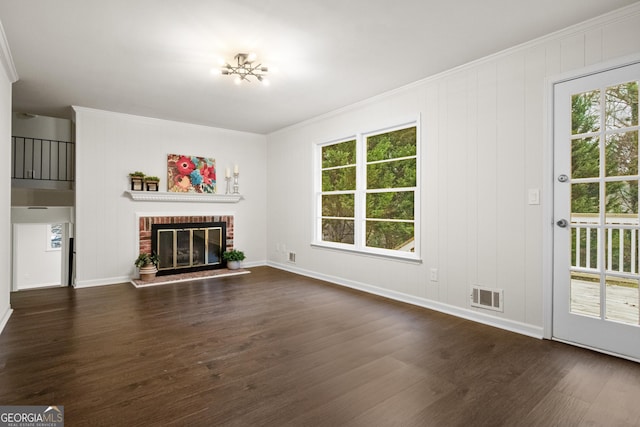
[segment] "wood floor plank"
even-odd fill
[[[0,405],[64,405],[66,426],[107,425],[273,426],[292,425],[412,426],[615,425],[640,427],[640,405],[636,405],[640,382],[640,364],[549,341],[534,339],[421,308],[392,301],[268,267],[258,267],[246,275],[194,281],[140,289],[124,284],[84,289],[54,288],[12,293],[13,314],[0,337]]]

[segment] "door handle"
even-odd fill
[[[568,225],[568,221],[565,219],[561,219],[556,222],[557,226],[561,227],[562,228],[566,228]]]

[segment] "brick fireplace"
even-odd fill
[[[168,227],[173,224],[180,225],[185,224],[226,223],[226,237],[225,241],[226,250],[231,250],[234,246],[234,223],[233,216],[223,215],[198,215],[196,216],[143,216],[139,217],[138,229],[139,235],[139,251],[148,253],[155,252],[152,243],[154,239],[153,234],[153,229],[159,226]],[[222,265],[210,268],[220,268],[224,265]],[[210,269],[205,267],[201,267],[198,269]]]

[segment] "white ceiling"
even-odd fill
[[[74,105],[258,133],[267,133],[376,95],[636,2],[632,0],[190,0],[1,0],[0,15],[20,80],[14,86],[14,111],[69,118]],[[261,62],[278,71],[270,73],[271,86],[265,87],[257,83],[234,85],[232,77],[210,75],[220,57],[229,62],[237,52],[255,52]]]

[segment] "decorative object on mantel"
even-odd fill
[[[238,184],[239,173],[238,164],[234,165],[234,179],[233,190],[233,194],[239,194],[239,182]]]
[[[239,185],[238,183],[239,171],[238,164],[234,165],[234,169],[233,178],[234,176],[233,193],[231,194],[239,194]],[[231,176],[230,169],[227,167],[225,171],[226,188],[225,193],[226,194],[230,194],[231,192]]]
[[[231,176],[230,169],[227,167],[225,171],[225,177],[226,185],[225,194],[230,194],[231,192]]]
[[[189,156],[177,154],[169,154],[167,160],[168,179],[167,188],[169,192],[192,193],[206,193],[211,194],[216,192],[216,182],[215,159],[193,156]]]
[[[143,183],[145,175],[144,173],[139,171],[135,171],[135,172],[128,173],[131,181],[131,190],[134,191],[140,191],[144,190],[144,183]]]
[[[157,272],[158,258],[155,254],[151,253],[140,253],[138,257],[134,263],[135,266],[139,268],[140,276],[140,280],[145,281],[151,280],[156,277]]]
[[[245,255],[241,250],[232,249],[234,250],[229,250],[223,253],[222,256],[225,261],[227,261],[227,268],[230,270],[235,270],[241,268],[241,261],[245,260]]]
[[[146,176],[144,179],[147,191],[155,191],[155,192],[159,191],[159,186],[160,178],[155,176]]]

